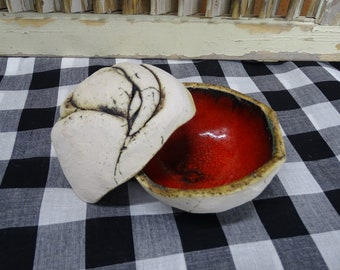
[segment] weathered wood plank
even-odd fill
[[[153,15],[157,15],[171,13],[177,12],[178,8],[178,1],[176,0],[166,0],[168,1],[160,0],[151,0],[150,7],[150,14]]]
[[[322,25],[332,25],[336,26],[340,25],[340,1],[327,1],[324,4],[323,10],[319,16],[318,20],[317,21]]]
[[[195,14],[201,11],[201,8],[202,0],[190,0],[192,1],[179,0],[178,3],[178,16],[186,16]]]
[[[92,4],[92,0],[63,0],[63,2],[64,12],[69,13],[85,12],[91,10],[92,10],[93,6]]]
[[[122,0],[122,11],[124,15],[130,15],[137,14],[150,13],[150,0]]]
[[[111,13],[118,10],[122,10],[122,1],[120,0],[93,0],[93,9],[94,13]]]
[[[219,16],[227,14],[229,9],[230,9],[230,0],[207,0],[205,14],[206,17],[212,17]]]
[[[35,0],[35,3],[37,12],[42,13],[57,12],[62,11],[62,1],[60,0]]]
[[[9,12],[14,12],[12,13],[26,11],[30,11],[34,10],[34,1],[32,0],[6,0],[6,5],[8,9]]]
[[[305,23],[294,21],[288,22],[272,19],[228,20],[218,17],[203,20],[194,16],[182,17],[165,15],[159,16],[126,16],[118,14],[79,14],[47,13],[42,16],[36,13],[16,13],[0,12],[0,55],[34,55],[38,56],[115,57],[144,58],[193,59],[237,59],[260,60],[311,60],[340,61],[340,28],[336,26],[321,26],[311,22]]]
[[[0,0],[0,9],[2,9],[6,8],[6,5],[5,0]]]

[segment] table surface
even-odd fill
[[[340,269],[340,67],[339,63],[311,62],[289,62],[263,63],[248,61],[237,61],[197,60],[191,61],[84,58],[29,58],[1,57],[0,65],[0,269],[211,269]],[[282,129],[287,153],[287,161],[274,179],[261,195],[252,201],[231,210],[216,214],[190,214],[164,205],[147,194],[134,179],[111,192],[97,204],[87,204],[76,197],[64,176],[50,140],[51,128],[59,116],[59,107],[66,96],[75,86],[99,68],[123,61],[133,61],[153,64],[171,73],[182,82],[203,82],[223,85],[235,89],[269,105],[277,112]]]

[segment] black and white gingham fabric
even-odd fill
[[[134,179],[110,193],[97,204],[86,204],[76,197],[63,174],[50,141],[51,128],[59,116],[59,106],[67,95],[76,85],[98,69],[128,59],[76,58],[28,58],[2,57],[0,61],[0,269],[196,269],[340,269],[340,63],[310,62],[288,62],[268,63],[206,60],[202,61],[144,60],[128,60],[153,64],[171,73],[182,82],[202,82],[224,85],[249,95],[269,105],[277,112],[283,132],[287,153],[287,161],[267,189],[255,200],[223,213],[201,215],[185,213],[162,204],[145,193]]]

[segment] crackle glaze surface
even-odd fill
[[[197,113],[193,119],[178,129],[164,146],[136,178],[143,188],[151,195],[168,205],[191,213],[215,213],[225,211],[245,203],[255,198],[266,188],[286,160],[285,149],[280,127],[276,113],[268,106],[248,96],[228,88],[221,86],[199,83],[186,83],[185,86],[191,91],[196,105]]]
[[[208,188],[230,183],[239,179],[254,171],[270,159],[272,154],[272,140],[267,121],[263,112],[252,103],[238,99],[234,96],[226,93],[191,89],[191,93],[198,109],[194,118],[175,131],[166,143],[144,169],[145,173],[155,182],[163,186],[186,189],[203,188]]]

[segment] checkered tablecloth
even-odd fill
[[[220,214],[191,214],[171,208],[150,197],[133,179],[109,194],[97,204],[87,204],[77,198],[70,187],[62,172],[50,140],[51,128],[59,116],[59,106],[69,92],[79,83],[98,69],[128,59],[78,58],[26,58],[2,57],[0,61],[0,269],[196,269],[340,269],[340,67],[339,63],[311,62],[288,62],[268,63],[207,60],[202,61],[128,60],[153,64],[171,73],[182,82],[202,82],[224,85],[249,95],[269,105],[277,112],[283,132],[287,155],[287,161],[267,189],[255,200]]]

